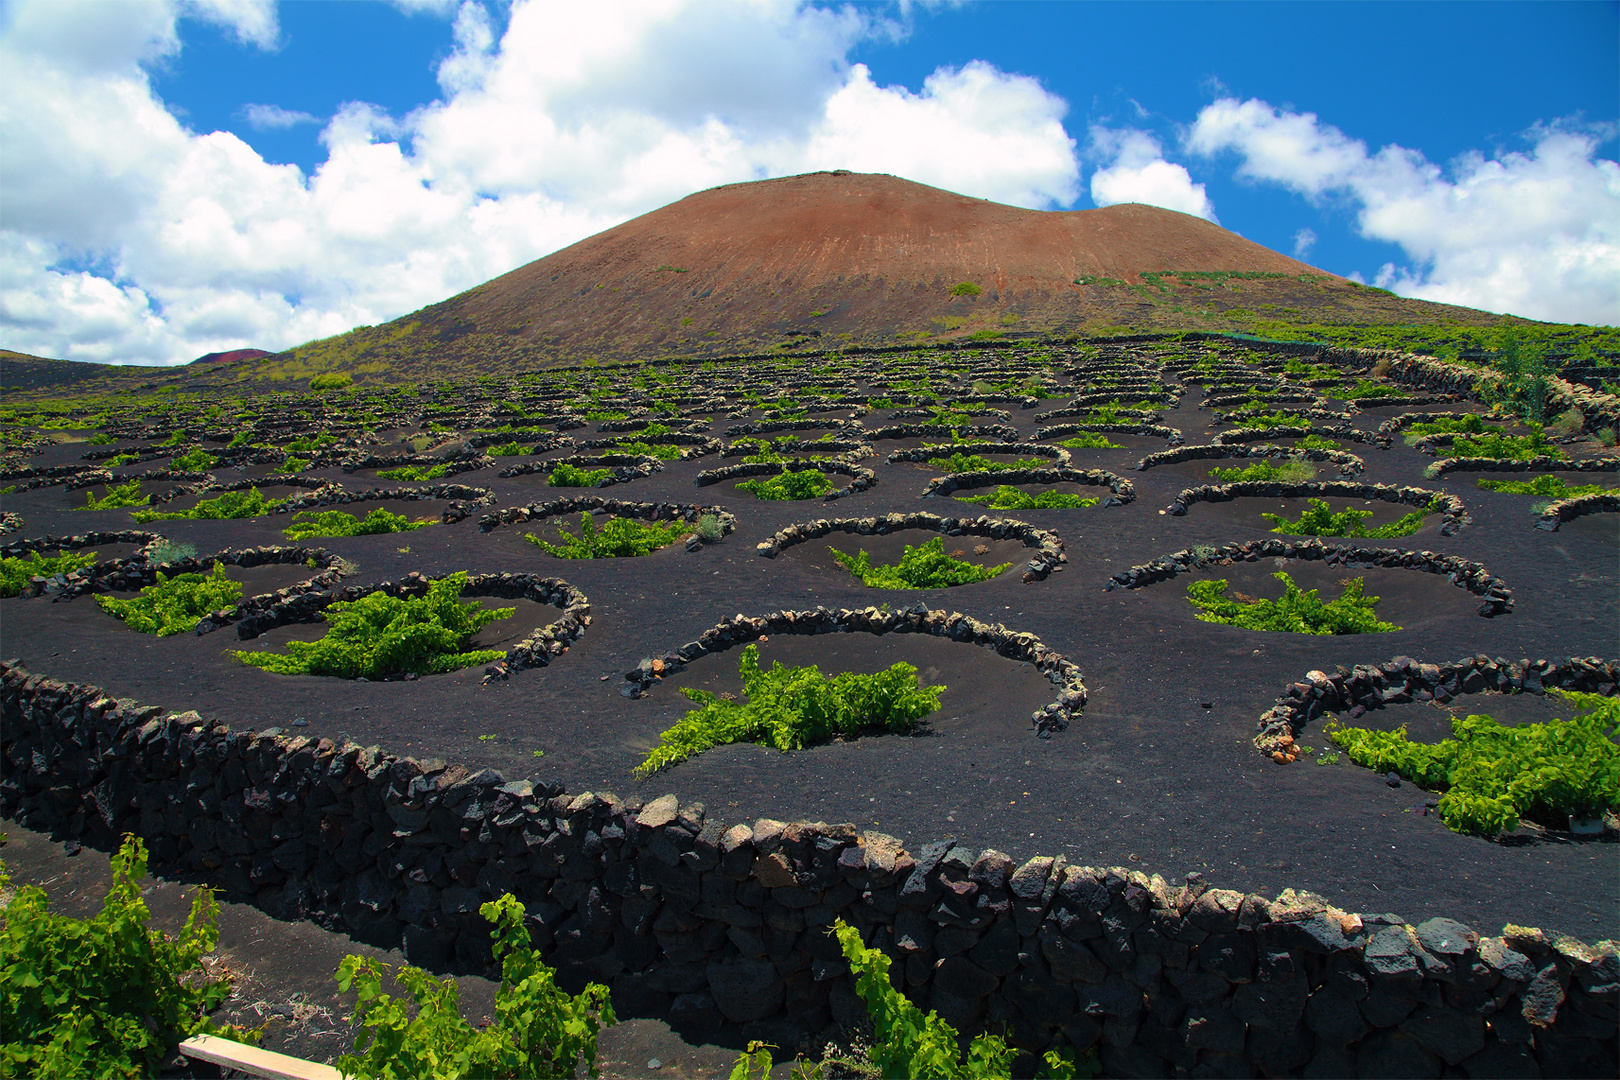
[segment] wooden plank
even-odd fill
[[[192,1037],[182,1042],[177,1049],[187,1056],[274,1080],[342,1080],[342,1073],[335,1067],[265,1050],[219,1037],[204,1034]]]

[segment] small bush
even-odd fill
[[[132,516],[136,522],[141,523],[160,520],[230,520],[256,517],[268,514],[273,508],[288,500],[267,500],[256,486],[246,492],[227,492],[215,498],[201,501],[189,510],[173,512],[163,512],[155,510],[143,510],[134,512]]]
[[[300,511],[293,515],[292,524],[281,531],[288,539],[299,540],[321,537],[340,537],[387,534],[413,530],[433,524],[432,520],[410,521],[403,515],[378,508],[373,510],[363,519],[343,511]]]
[[[146,550],[148,564],[155,566],[178,562],[196,557],[197,550],[194,544],[177,542],[163,537],[149,545]]]
[[[378,478],[400,481],[428,481],[444,478],[449,467],[444,463],[439,463],[425,469],[416,465],[407,465],[385,470],[378,470]]]
[[[1122,448],[1122,444],[1112,443],[1105,433],[1083,432],[1072,437],[1056,443],[1055,445],[1070,449],[1111,449]]]
[[[115,440],[111,435],[106,433],[98,433],[89,438],[89,444],[96,446],[111,445]]]
[[[748,481],[737,485],[738,490],[750,491],[759,500],[794,501],[815,498],[833,490],[833,484],[826,475],[816,470],[807,469],[798,471],[786,472],[767,478]]]
[[[1339,449],[1339,443],[1320,435],[1312,433],[1300,439],[1296,442],[1297,449],[1308,450],[1334,451]]]
[[[1396,399],[1408,396],[1406,392],[1394,386],[1362,379],[1351,388],[1337,392],[1337,396],[1344,400]]]
[[[1393,771],[1421,787],[1446,791],[1439,801],[1439,817],[1454,831],[1491,835],[1511,829],[1523,818],[1562,829],[1570,816],[1593,818],[1620,805],[1620,749],[1615,742],[1616,723],[1620,723],[1620,699],[1553,689],[1579,711],[1570,719],[1538,724],[1503,725],[1486,714],[1452,720],[1453,737],[1434,745],[1410,742],[1404,726],[1394,733],[1331,725],[1326,734],[1358,764],[1382,772]]]
[[[956,284],[950,289],[950,294],[957,297],[968,296],[978,296],[982,294],[982,288],[975,283],[963,281]]]
[[[982,455],[955,452],[948,457],[929,458],[927,462],[930,466],[952,473],[977,471],[998,472],[1032,469],[1052,466],[1052,461],[1039,458],[1020,459],[1012,463],[996,462]]]
[[[150,504],[150,495],[140,495],[140,480],[131,480],[116,486],[108,486],[104,495],[100,500],[96,499],[91,491],[86,491],[86,505],[80,510],[93,511],[117,509]]]
[[[1480,477],[1477,482],[1479,488],[1509,494],[1525,494],[1557,499],[1564,499],[1593,494],[1615,489],[1605,487],[1601,484],[1569,485],[1562,476],[1545,474],[1528,481],[1506,480],[1496,480]]]
[[[1288,535],[1367,538],[1388,538],[1411,535],[1421,528],[1425,517],[1438,511],[1437,504],[1432,504],[1427,509],[1410,512],[1393,522],[1369,531],[1361,522],[1374,513],[1369,510],[1347,509],[1341,512],[1332,512],[1327,501],[1311,497],[1308,501],[1308,508],[1297,521],[1290,521],[1280,514],[1262,513],[1262,517],[1274,523],[1271,532]]]
[[[1364,579],[1358,577],[1345,585],[1339,599],[1323,602],[1315,589],[1303,593],[1286,572],[1279,571],[1272,576],[1285,583],[1285,595],[1279,600],[1256,600],[1246,603],[1224,597],[1229,584],[1226,579],[1207,579],[1190,583],[1187,594],[1189,601],[1204,610],[1197,616],[1198,620],[1262,631],[1330,635],[1399,631],[1399,625],[1377,621],[1374,609],[1380,598],[1363,596]]]
[[[959,501],[980,505],[999,510],[1050,509],[1059,508],[1068,509],[1094,506],[1101,500],[1096,497],[1084,497],[1073,494],[1060,493],[1054,489],[1046,492],[1028,493],[1015,486],[999,485],[993,494],[974,496],[957,496]]]
[[[287,453],[308,453],[337,443],[336,437],[328,433],[322,433],[313,437],[301,436],[286,443],[283,448]]]
[[[281,674],[310,674],[346,678],[378,679],[405,672],[420,675],[446,672],[504,658],[502,650],[467,650],[468,639],[491,622],[513,616],[515,608],[482,610],[475,602],[458,600],[469,579],[464,571],[433,581],[424,597],[400,598],[377,592],[355,601],[331,603],[324,612],[331,629],[321,638],[312,642],[288,641],[285,653],[234,651],[234,655],[245,663]]]
[[[56,574],[65,574],[92,565],[95,561],[94,555],[59,551],[55,558],[45,558],[36,550],[28,558],[0,557],[0,597],[6,598],[17,597],[33,576],[49,577]]]
[[[914,666],[902,662],[872,676],[846,672],[825,678],[816,666],[788,668],[777,661],[768,673],[758,666],[758,646],[750,643],[743,651],[739,667],[747,700],[744,704],[719,699],[707,691],[683,687],[682,694],[701,705],[660,735],[660,742],[634,772],[643,778],[715,746],[751,741],[785,751],[843,736],[853,736],[868,731],[908,731],[923,717],[938,709],[943,686],[919,687]]]
[[[527,455],[530,451],[522,444],[515,441],[505,444],[493,445],[487,448],[487,453],[493,456],[501,457],[508,456],[520,456]]]
[[[1568,456],[1562,449],[1549,442],[1542,430],[1534,430],[1530,435],[1512,436],[1497,432],[1489,433],[1479,436],[1460,436],[1454,439],[1451,449],[1454,456],[1488,458],[1508,460],[1528,460],[1541,456],[1563,460]]]
[[[637,454],[659,460],[678,460],[681,455],[681,447],[670,444],[650,444],[644,441],[621,443],[615,448],[616,452],[622,453]]]
[[[353,383],[352,377],[345,373],[328,373],[314,376],[310,381],[309,388],[313,391],[320,391],[345,388]]]
[[[172,458],[170,464],[173,469],[183,471],[202,471],[213,467],[218,461],[217,457],[208,453],[199,446],[194,448],[186,454]]]
[[[548,476],[548,487],[594,487],[611,476],[612,470],[608,468],[594,469],[581,469],[565,462],[557,465]]]
[[[241,585],[225,576],[224,565],[216,561],[210,574],[182,573],[170,578],[161,571],[156,572],[157,584],[141,588],[139,596],[123,599],[103,595],[95,598],[99,606],[137,632],[168,636],[192,631],[205,615],[220,609],[233,609],[241,594]]]
[[[150,914],[139,883],[146,875],[147,854],[141,840],[129,835],[112,858],[112,882],[98,914],[82,920],[49,912],[47,894],[36,886],[22,886],[5,906],[0,941],[0,1057],[4,1076],[71,1077],[155,1077],[178,1041],[205,1032],[241,1038],[240,1033],[216,1028],[206,1015],[229,996],[229,980],[207,980],[198,962],[218,944],[218,904],[209,890],[198,890],[180,937],[173,939],[148,927]],[[0,891],[10,880],[0,866]]]
[[[1316,473],[1316,467],[1308,461],[1291,460],[1279,464],[1268,461],[1258,461],[1242,467],[1216,467],[1211,469],[1210,477],[1224,482],[1272,481],[1290,483],[1304,482],[1313,479]]]
[[[526,534],[526,539],[554,557],[569,559],[640,557],[673,543],[688,531],[686,524],[678,520],[670,523],[649,522],[643,523],[631,518],[610,518],[599,531],[590,514],[581,514],[580,535],[574,536],[562,528],[563,544],[553,544],[532,534]]]
[[[1474,435],[1500,431],[1499,427],[1486,424],[1478,414],[1468,414],[1460,417],[1438,417],[1432,420],[1415,422],[1408,427],[1408,441],[1412,442],[1419,438],[1437,434],[1459,434]]]
[[[990,579],[1010,568],[1011,563],[990,567],[983,567],[947,556],[943,549],[943,538],[936,537],[921,546],[906,545],[900,562],[894,566],[871,566],[869,554],[863,550],[856,556],[833,550],[833,559],[869,587],[893,589],[919,589],[945,587],[974,583]]]
[[[492,953],[502,964],[501,984],[496,997],[496,1022],[477,1029],[460,1017],[457,984],[410,965],[400,968],[395,979],[410,995],[417,1012],[412,1017],[406,1004],[380,992],[385,964],[353,954],[341,961],[336,978],[340,990],[357,992],[355,1015],[359,1028],[353,1053],[340,1056],[338,1069],[357,1080],[413,1080],[418,1077],[457,1080],[468,1077],[572,1078],[582,1059],[590,1076],[597,1076],[597,1041],[600,1030],[617,1022],[606,986],[590,982],[578,996],[570,996],[556,985],[555,974],[531,945],[523,904],[508,892],[497,901],[481,904],[480,914],[494,925]]]
[[[300,472],[309,467],[312,463],[312,459],[292,456],[288,456],[284,461],[282,467],[286,473],[295,473]]]
[[[705,543],[716,543],[722,540],[724,536],[724,528],[717,515],[713,514],[704,514],[699,516],[694,529],[697,536]]]

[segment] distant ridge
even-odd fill
[[[188,366],[199,367],[215,365],[224,365],[250,359],[273,355],[272,351],[253,348],[241,348],[227,351],[208,353],[190,362]]]

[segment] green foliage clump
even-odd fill
[[[152,543],[146,550],[148,564],[155,566],[176,562],[195,557],[198,552],[193,544],[177,542],[167,538],[162,538]]]
[[[324,610],[330,628],[323,637],[313,642],[287,641],[285,653],[234,651],[234,656],[248,664],[281,674],[311,674],[347,678],[377,679],[401,673],[424,674],[442,673],[503,658],[502,650],[467,650],[468,639],[491,622],[512,617],[516,608],[482,609],[475,602],[458,600],[469,579],[465,571],[432,581],[425,596],[402,598],[376,592],[355,601],[335,602]]]
[[[958,1031],[933,1010],[926,1014],[895,989],[888,973],[892,960],[879,949],[865,947],[857,929],[838,919],[832,929],[856,980],[856,991],[864,1001],[874,1029],[869,1059],[881,1077],[921,1077],[960,1080],[1010,1076],[1015,1050],[996,1034],[986,1032],[975,1037],[963,1057]],[[1046,1078],[1092,1077],[1098,1072],[1094,1051],[1078,1065],[1069,1054],[1047,1050],[1035,1075]]]
[[[182,573],[170,578],[158,570],[156,584],[142,588],[138,596],[125,599],[98,595],[95,600],[99,606],[137,632],[167,636],[192,631],[200,619],[211,612],[222,609],[233,609],[241,594],[241,585],[225,576],[224,565],[216,561],[210,574]]]
[[[1394,521],[1369,531],[1361,522],[1372,515],[1374,511],[1349,508],[1341,512],[1333,512],[1325,500],[1312,498],[1307,501],[1309,507],[1297,521],[1290,521],[1281,514],[1261,513],[1262,517],[1274,523],[1271,532],[1289,535],[1368,538],[1389,538],[1410,535],[1420,529],[1425,517],[1438,511],[1437,503],[1432,503],[1428,508],[1411,512]]]
[[[608,468],[594,469],[581,469],[563,461],[550,472],[548,479],[548,487],[594,487],[611,475],[612,470]]]
[[[528,454],[529,450],[520,442],[514,441],[503,444],[493,445],[487,448],[487,453],[493,456],[520,456]]]
[[[725,701],[706,691],[683,687],[682,693],[701,705],[660,735],[660,742],[634,772],[642,778],[716,746],[749,741],[788,751],[842,736],[854,736],[866,731],[909,731],[919,719],[938,709],[944,686],[920,687],[914,666],[902,662],[872,676],[846,672],[826,678],[815,665],[790,668],[776,662],[768,673],[759,669],[757,644],[745,647],[739,664],[747,703]]]
[[[1354,387],[1339,391],[1336,395],[1345,400],[1394,399],[1408,396],[1406,392],[1394,386],[1365,379],[1359,379]]]
[[[288,500],[267,500],[256,486],[246,492],[227,492],[215,498],[201,501],[189,510],[173,512],[163,512],[155,510],[143,510],[134,512],[132,516],[136,522],[141,523],[160,520],[230,520],[262,516]]]
[[[975,283],[963,281],[956,284],[951,288],[950,293],[953,296],[977,296],[982,294],[982,288]]]
[[[1569,816],[1592,818],[1620,806],[1620,750],[1615,741],[1615,729],[1620,720],[1620,698],[1553,689],[1579,711],[1571,719],[1505,726],[1486,714],[1452,720],[1453,737],[1436,744],[1411,743],[1404,727],[1393,733],[1333,725],[1326,734],[1357,763],[1380,772],[1393,771],[1424,788],[1445,790],[1438,807],[1441,818],[1452,830],[1490,835],[1514,828],[1521,818],[1563,828]]]
[[[1019,459],[1012,463],[996,462],[982,455],[956,452],[947,457],[928,458],[927,464],[951,473],[978,471],[999,472],[1040,468],[1052,466],[1052,462],[1045,459],[1035,458]]]
[[[1330,451],[1339,449],[1338,443],[1326,437],[1313,433],[1299,439],[1296,445],[1297,449]]]
[[[688,526],[680,520],[668,523],[641,522],[631,518],[610,518],[599,531],[590,514],[581,514],[580,534],[575,536],[562,529],[563,543],[553,544],[532,534],[526,534],[526,539],[554,557],[569,559],[640,557],[667,546],[688,532]]]
[[[194,448],[186,454],[172,458],[170,464],[173,469],[183,471],[201,471],[213,467],[218,461],[217,457],[208,453],[199,446]]]
[[[636,454],[661,460],[678,460],[681,455],[681,447],[670,444],[653,444],[643,441],[620,443],[615,449],[619,452]]]
[[[1304,482],[1313,479],[1317,469],[1307,461],[1290,460],[1280,464],[1269,461],[1258,461],[1242,467],[1213,467],[1209,476],[1223,482],[1264,482],[1273,481],[1291,483]]]
[[[1275,410],[1269,413],[1245,417],[1240,421],[1236,421],[1240,427],[1267,429],[1281,427],[1307,427],[1311,424],[1309,417],[1283,410]]]
[[[982,567],[947,555],[943,549],[943,538],[937,536],[921,546],[906,545],[900,562],[894,566],[883,565],[872,567],[868,553],[863,550],[857,556],[834,550],[833,558],[868,587],[894,589],[919,589],[945,587],[974,583],[990,579],[1010,568],[1011,563],[990,567]]]
[[[1096,505],[1101,499],[1057,492],[1055,488],[1046,492],[1028,493],[1015,486],[999,485],[992,494],[977,496],[957,496],[959,501],[980,505],[999,510],[1050,509],[1059,508],[1063,509],[1082,508]]]
[[[337,443],[336,437],[328,433],[322,433],[313,437],[301,436],[286,443],[283,449],[288,452],[295,453],[308,453]]]
[[[63,552],[59,550],[55,558],[45,558],[37,550],[26,558],[6,557],[0,559],[0,598],[17,597],[33,576],[47,577],[57,574],[66,574],[93,564],[96,558],[92,555]]]
[[[1568,456],[1561,448],[1548,441],[1543,431],[1538,428],[1523,436],[1514,436],[1495,431],[1477,436],[1458,436],[1453,441],[1451,449],[1454,456],[1502,459],[1507,460],[1528,460],[1543,456],[1562,460]]]
[[[388,534],[413,530],[433,524],[432,520],[410,521],[403,515],[378,508],[369,512],[364,519],[359,519],[353,514],[338,510],[320,511],[301,511],[294,514],[290,525],[282,530],[284,536],[294,540],[317,538]]]
[[[715,543],[721,541],[724,536],[724,527],[717,514],[700,514],[693,531],[704,543]]]
[[[150,504],[150,495],[140,495],[140,480],[131,480],[116,486],[109,485],[103,497],[99,500],[95,498],[92,492],[86,491],[87,505],[78,509],[90,511],[117,509]]]
[[[89,438],[89,444],[96,446],[109,445],[115,441],[112,435],[105,433],[98,433]]]
[[[1069,449],[1114,449],[1121,448],[1123,444],[1116,444],[1111,442],[1105,433],[1083,432],[1054,444]]]
[[[377,474],[379,478],[403,481],[426,481],[440,479],[446,475],[449,466],[443,462],[425,469],[416,465],[407,465],[385,470],[380,470]]]
[[[309,388],[314,391],[320,391],[345,388],[353,383],[352,377],[346,373],[328,373],[314,376],[309,383]]]
[[[149,912],[139,883],[146,875],[147,854],[139,838],[126,837],[112,860],[112,882],[100,912],[86,920],[50,913],[46,893],[36,886],[22,886],[5,906],[0,949],[0,1073],[7,1077],[138,1077],[159,1075],[161,1064],[178,1042],[197,1033],[234,1034],[215,1027],[206,1015],[229,996],[229,981],[200,978],[199,958],[215,949],[219,906],[209,890],[199,890],[180,936],[175,940],[148,927]],[[9,886],[9,878],[0,867],[0,890]]]
[[[1347,583],[1339,599],[1323,602],[1315,589],[1303,593],[1286,572],[1280,571],[1272,576],[1285,583],[1285,596],[1275,601],[1261,599],[1245,603],[1224,596],[1229,584],[1226,579],[1209,579],[1193,582],[1188,588],[1188,601],[1205,610],[1197,616],[1198,620],[1262,631],[1330,635],[1387,632],[1402,629],[1394,624],[1377,621],[1374,609],[1380,598],[1363,596],[1364,579],[1357,578]]]
[[[353,954],[341,961],[336,978],[340,990],[357,994],[355,1017],[359,1028],[353,1053],[340,1056],[338,1066],[345,1076],[373,1080],[461,1080],[465,1078],[572,1078],[582,1058],[591,1077],[597,1076],[597,1040],[600,1029],[617,1023],[606,985],[591,983],[577,996],[571,996],[556,985],[555,974],[530,943],[523,904],[508,892],[497,901],[481,904],[480,914],[494,925],[492,951],[503,967],[494,1023],[477,1029],[460,1016],[457,983],[412,966],[401,966],[395,977],[411,996],[417,1012],[413,1017],[407,1004],[380,991],[385,964]]]
[[[1563,477],[1544,473],[1529,481],[1481,479],[1477,481],[1479,488],[1509,494],[1525,494],[1557,499],[1571,498],[1615,490],[1598,483],[1581,485],[1569,485]]]
[[[759,500],[794,501],[822,496],[833,489],[833,484],[824,473],[811,469],[786,472],[768,478],[747,481],[737,485],[738,489],[751,492]]]
[[[1408,429],[1410,436],[1420,438],[1424,436],[1438,434],[1454,434],[1475,435],[1499,431],[1500,427],[1486,424],[1478,414],[1468,414],[1460,417],[1438,417],[1433,420],[1414,422]]]
[[[282,465],[283,470],[287,473],[295,473],[300,472],[309,467],[312,463],[312,459],[293,456],[289,456],[284,461]]]

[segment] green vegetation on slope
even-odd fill
[[[579,535],[575,536],[562,527],[563,544],[553,544],[532,534],[526,534],[526,539],[554,557],[569,559],[584,559],[640,557],[666,546],[693,530],[682,521],[644,523],[630,518],[610,518],[598,531],[591,514],[581,514]]]
[[[946,587],[980,582],[996,576],[1010,568],[1012,563],[991,567],[984,567],[948,556],[943,549],[943,538],[937,536],[920,546],[906,545],[898,565],[871,566],[869,554],[863,549],[855,556],[833,549],[833,559],[869,587],[892,589],[920,589]]]
[[[1013,485],[999,485],[992,494],[976,496],[955,496],[959,501],[980,505],[999,510],[1050,509],[1058,508],[1065,509],[1090,507],[1100,503],[1100,498],[1061,493],[1054,489],[1046,492],[1028,493]]]
[[[203,617],[216,610],[232,610],[242,591],[241,584],[226,578],[223,563],[215,562],[210,574],[182,573],[170,578],[161,571],[156,572],[157,584],[141,588],[139,596],[123,599],[102,595],[94,597],[99,606],[137,632],[167,636],[192,631]]]
[[[1261,631],[1327,635],[1338,635],[1396,631],[1401,627],[1377,620],[1374,609],[1380,598],[1363,596],[1364,578],[1358,578],[1346,583],[1340,598],[1323,602],[1315,589],[1303,593],[1285,571],[1279,571],[1272,576],[1285,583],[1285,595],[1277,600],[1254,599],[1243,602],[1225,597],[1229,582],[1225,579],[1206,579],[1190,583],[1187,591],[1188,601],[1204,610],[1197,616],[1199,620]]]
[[[1410,535],[1422,527],[1424,517],[1439,511],[1433,503],[1429,508],[1408,513],[1395,521],[1371,530],[1366,529],[1361,521],[1372,516],[1373,511],[1349,508],[1341,512],[1333,512],[1325,500],[1311,497],[1308,501],[1309,508],[1295,521],[1289,521],[1283,514],[1261,513],[1262,517],[1274,523],[1271,532],[1289,535],[1304,535],[1325,537],[1388,538]]]

